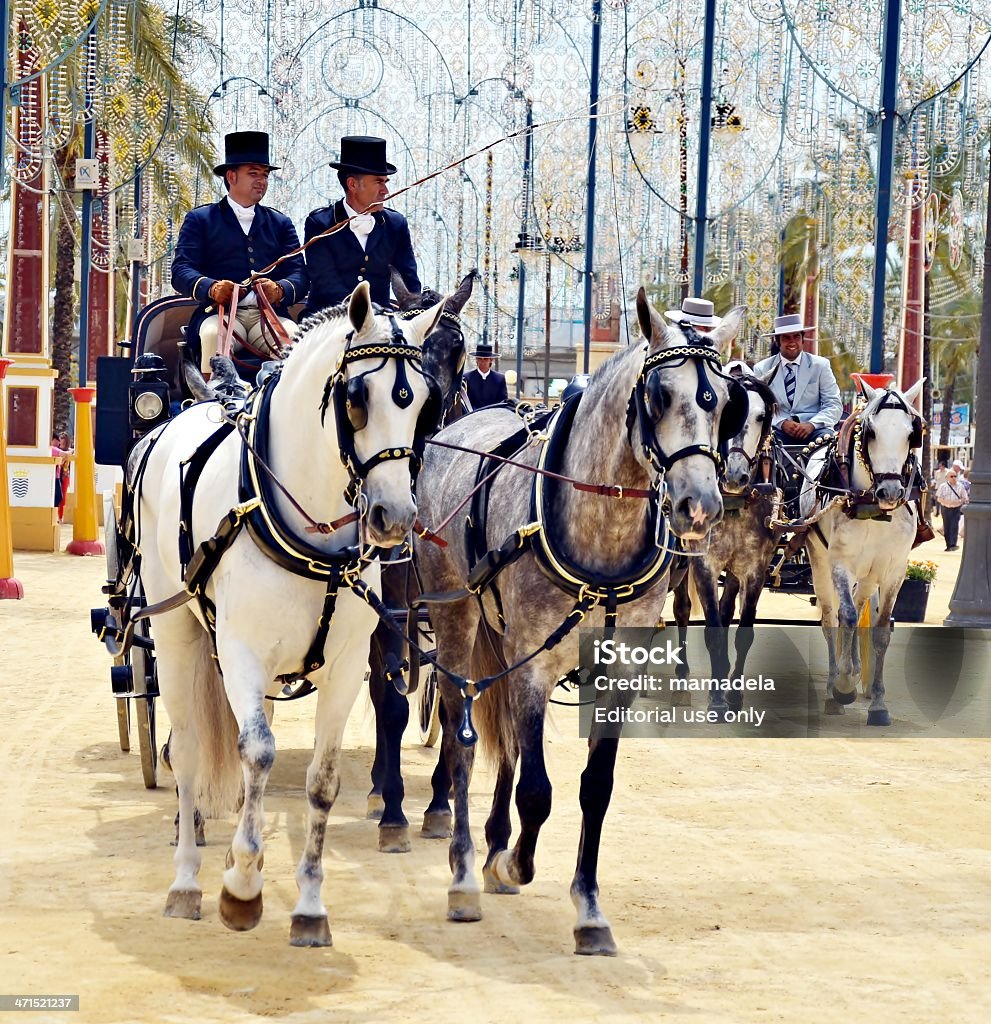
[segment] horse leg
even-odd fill
[[[829,575],[832,587],[817,588],[817,594],[822,611],[822,628],[827,644],[829,659],[829,673],[824,710],[828,715],[839,715],[844,713],[844,706],[856,701],[856,684],[852,677],[851,645],[856,642],[857,609],[854,601],[852,584],[847,573],[839,566],[835,566]],[[819,592],[829,589],[829,600]]]
[[[695,580],[705,619],[704,638],[709,656],[712,676],[719,681],[726,678],[729,671],[728,642],[728,629],[723,627],[718,597],[717,575],[703,559],[699,559],[695,569]],[[710,690],[708,710],[716,712],[718,721],[724,721],[729,708],[724,691],[718,687]]]
[[[404,853],[411,849],[408,822],[403,812],[404,786],[401,771],[401,742],[409,717],[409,704],[406,696],[397,692],[394,683],[388,679],[386,665],[390,654],[398,663],[404,656],[403,642],[384,623],[380,623],[373,634],[369,658],[370,688],[376,717],[376,749],[372,772],[372,788],[368,798],[368,818],[380,818],[378,844],[379,852]]]
[[[410,851],[409,824],[403,810],[405,792],[401,769],[401,748],[402,738],[409,720],[409,703],[406,696],[397,692],[393,684],[386,682],[382,712],[385,737],[385,770],[382,788],[384,807],[379,826],[379,851],[387,853],[402,853]]]
[[[674,589],[673,607],[678,630],[679,648],[686,653],[684,664],[678,666],[675,679],[682,684],[687,680],[690,670],[687,662],[687,633],[691,612],[691,597],[689,583],[689,571],[685,572],[683,577]],[[671,692],[671,707],[691,706],[691,692],[686,688],[674,688]]]
[[[423,817],[423,825],[419,834],[425,839],[450,839],[450,773],[447,769],[447,760],[444,756],[443,743],[441,743],[440,750],[430,781],[431,798]],[[447,711],[442,700],[437,705],[437,713],[440,720],[441,735],[447,722]]]
[[[892,723],[885,701],[885,692],[883,680],[883,665],[891,636],[890,617],[901,581],[898,577],[893,586],[882,588],[877,622],[872,625],[871,636],[874,658],[874,669],[870,689],[871,704],[868,710],[867,726],[888,726]]]
[[[545,711],[543,697],[533,686],[529,691],[527,703],[516,715],[520,754],[520,779],[516,789],[516,805],[520,820],[520,834],[513,851],[503,850],[491,859],[491,872],[496,881],[512,887],[531,883],[535,874],[534,856],[539,833],[551,810],[552,789],[544,761],[543,742]]]
[[[200,748],[194,718],[196,706],[193,682],[199,661],[210,658],[213,648],[192,615],[184,614],[162,619],[156,626],[156,641],[160,655],[158,664],[159,684],[172,726],[169,742],[169,758],[177,788],[179,807],[176,823],[175,878],[168,890],[164,916],[200,920],[202,891],[198,878],[201,862],[197,826],[202,830],[202,823],[194,804],[200,760]],[[163,651],[167,653],[165,659],[160,658]]]
[[[460,727],[464,702],[459,691],[446,676],[441,676],[440,685],[441,693],[447,712],[443,735],[443,752],[449,776],[452,781],[454,798],[454,818],[449,854],[449,862],[452,872],[452,880],[448,890],[448,919],[457,922],[479,921],[482,916],[479,886],[474,874],[475,851],[470,832],[468,788],[474,756],[474,747],[466,747],[458,741],[457,732]]]
[[[747,657],[755,639],[754,628],[757,611],[757,605],[763,588],[765,572],[747,576],[743,582],[740,617],[734,638],[735,656],[733,670],[733,678],[744,676]],[[742,708],[743,698],[743,691],[730,691],[727,698],[730,709],[738,711]]]
[[[580,803],[583,817],[576,872],[569,892],[577,911],[577,918],[574,930],[575,952],[582,955],[616,955],[617,949],[609,923],[599,908],[597,876],[597,865],[602,826],[612,793],[615,763],[618,747],[618,738],[592,738],[589,742],[589,753],[586,767],[581,776]]]
[[[306,785],[308,812],[306,840],[296,873],[299,896],[291,915],[290,944],[299,947],[320,947],[333,945],[327,913],[321,897],[323,877],[322,858],[328,816],[340,789],[339,764],[344,726],[360,685],[362,675],[360,667],[349,675],[342,666],[335,661],[335,675],[332,682],[325,678],[318,690],[314,750],[314,756],[307,770]]]
[[[503,851],[507,849],[511,833],[510,803],[518,753],[518,749],[513,749],[500,759],[496,785],[490,815],[486,823],[485,831],[487,846],[487,856],[483,871],[484,888],[486,893],[505,894],[515,894],[519,892],[518,886],[502,882],[492,873],[492,861]]]
[[[384,809],[384,800],[382,794],[385,771],[387,740],[384,721],[385,712],[384,708],[387,686],[381,667],[382,659],[379,647],[379,626],[372,638],[369,660],[369,693],[374,710],[376,733],[375,751],[371,771],[371,788],[368,794],[366,817],[373,820],[381,819]]]
[[[437,763],[431,777],[432,798],[424,814],[421,832],[421,837],[443,839],[452,837],[452,814],[450,800],[452,784],[447,762],[442,745],[439,754]],[[447,712],[444,702],[440,701],[438,709],[442,732],[447,722]]]
[[[741,589],[740,580],[732,573],[727,571],[722,592],[719,599],[718,609],[720,622],[723,627],[728,629],[732,622],[736,607],[736,601]]]
[[[235,652],[226,652],[220,648],[220,659],[229,680],[237,680],[239,685],[226,684],[227,695],[239,727],[238,745],[244,780],[244,799],[238,826],[227,855],[223,886],[219,902],[220,918],[227,927],[236,931],[250,930],[260,922],[263,909],[262,893],[264,857],[262,831],[264,821],[263,804],[264,792],[276,752],[274,737],[269,725],[264,705],[266,683],[261,665],[252,659],[237,658]]]

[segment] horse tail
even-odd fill
[[[213,652],[212,644],[205,638],[199,645],[198,663],[194,675],[193,700],[197,715],[197,734],[200,751],[196,801],[198,809],[206,816],[215,817],[226,815],[237,808],[243,796],[243,777],[238,743],[240,731],[229,703]]]
[[[479,734],[480,748],[487,762],[496,767],[516,752],[517,746],[515,716],[510,678],[506,677],[496,680],[473,704],[473,721]],[[482,620],[479,625],[472,657],[471,669],[473,678],[478,679],[497,674],[504,669],[501,640]]]

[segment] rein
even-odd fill
[[[292,344],[292,340],[283,325],[274,308],[255,278],[250,284],[235,286],[229,307],[226,311],[223,304],[217,302],[218,328],[218,354],[233,359],[232,350],[234,340],[238,341],[241,345],[258,358],[283,360]],[[236,318],[239,297],[242,290],[246,292],[253,291],[257,299],[263,338],[267,332],[271,339],[266,343],[268,351],[259,351],[244,338],[240,338],[235,331],[238,325]]]

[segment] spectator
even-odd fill
[[[970,499],[969,493],[960,480],[956,469],[953,465],[949,470],[945,480],[937,492],[937,499],[941,508],[946,546],[945,551],[955,551],[958,547],[958,532],[963,508],[969,503]]]

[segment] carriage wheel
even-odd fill
[[[135,713],[138,729],[138,737],[142,771],[145,787],[150,789],[157,788],[157,750],[155,730],[155,701],[158,691],[154,657],[151,652],[135,644],[130,649],[134,695]],[[138,623],[138,634],[148,636],[147,620]]]
[[[135,699],[142,771],[145,787],[149,789],[157,788],[157,753],[155,731],[155,697],[139,697]]]
[[[419,697],[418,720],[422,745],[429,747],[433,747],[438,739],[441,727],[439,713],[439,698],[437,674],[437,669],[432,667],[419,689]]]
[[[130,701],[126,699],[120,699],[115,697],[114,699],[117,706],[117,719],[120,747],[122,752],[126,753],[130,751]]]

